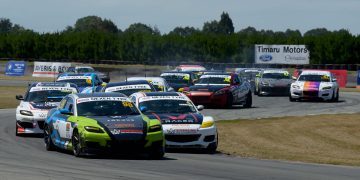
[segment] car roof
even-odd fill
[[[280,73],[289,72],[287,70],[283,69],[266,69],[261,72],[266,73]]]
[[[229,75],[229,76],[233,74],[234,73],[228,73],[218,72],[214,72],[212,73],[207,73],[202,75],[202,76],[206,75],[210,76],[213,75]],[[200,75],[200,77],[201,77],[201,76]]]
[[[129,76],[128,81],[143,80],[147,80],[160,81],[165,81],[165,79],[161,77],[130,77]]]
[[[128,85],[132,85],[143,84],[147,84],[151,85],[148,81],[144,80],[136,80],[132,81],[128,81],[118,82],[109,83],[105,86],[108,87],[121,86]]]
[[[168,73],[175,73],[188,74],[194,74],[194,72],[190,71],[164,71],[166,72],[162,72],[161,74]]]
[[[75,94],[78,98],[82,98],[95,97],[126,97],[127,99],[127,96],[121,93],[105,92],[107,93],[103,92],[96,92],[94,93],[79,93]]]
[[[62,73],[64,74],[60,74],[59,77],[64,76],[91,76],[92,74],[97,75],[94,73]]]
[[[147,96],[180,96],[179,93],[175,92],[145,92],[144,94]]]

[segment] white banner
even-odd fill
[[[255,45],[255,63],[258,64],[309,64],[309,51],[306,47],[305,45],[266,45],[262,44],[260,45]]]
[[[38,77],[53,77],[58,75],[58,74],[63,72],[67,70],[71,65],[71,63],[66,63],[48,62],[34,62],[34,68],[33,75],[31,76]]]

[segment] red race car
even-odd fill
[[[192,100],[194,104],[200,105],[210,106],[214,106],[222,108],[225,107],[230,108],[234,105],[242,105],[245,107],[251,107],[252,103],[252,99],[251,88],[250,84],[246,81],[242,81],[237,74],[231,73],[213,73],[202,75],[197,83],[193,86],[188,89],[184,90],[184,93]]]

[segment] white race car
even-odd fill
[[[315,99],[331,101],[338,101],[339,97],[339,86],[336,79],[333,74],[328,71],[304,70],[300,75],[295,82],[291,84],[289,100],[292,101],[304,99]]]
[[[214,120],[211,116],[204,116],[198,111],[203,109],[202,105],[195,107],[194,105],[188,97],[181,93],[171,92],[149,92],[147,93],[136,93],[130,96],[130,99],[139,107],[140,111],[151,119],[157,119],[162,122],[163,131],[165,135],[166,143],[166,148],[189,148],[204,149],[213,154],[217,149],[218,141],[217,129]]]
[[[161,92],[173,92],[174,90],[173,88],[169,86],[169,85],[164,78],[160,77],[130,77],[126,80],[129,81],[145,80],[147,81],[153,85],[155,87],[156,91]]]
[[[43,130],[44,120],[46,119],[48,111],[53,108],[59,105],[59,103],[63,98],[65,96],[69,94],[78,92],[77,86],[74,84],[58,82],[41,82],[37,83],[34,83],[30,85],[24,97],[21,95],[17,95],[15,99],[22,100],[16,110],[16,136],[24,134],[42,134]]]

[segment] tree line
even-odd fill
[[[324,28],[311,29],[303,34],[298,30],[287,30],[283,32],[268,30],[258,30],[252,27],[247,27],[235,33],[233,23],[228,13],[223,12],[218,20],[205,22],[202,29],[191,27],[177,27],[168,33],[162,35],[157,27],[153,27],[142,23],[134,23],[124,30],[119,29],[111,20],[93,16],[89,16],[78,19],[74,25],[66,27],[63,31],[48,33],[39,33],[25,28],[17,24],[13,24],[8,18],[0,18],[0,58],[13,58],[59,60],[63,59],[72,60],[108,60],[129,61],[141,63],[187,62],[185,61],[235,63],[254,63],[254,44],[305,44],[310,51],[311,64],[355,64],[360,63],[360,35],[353,35],[347,30],[330,31]]]

